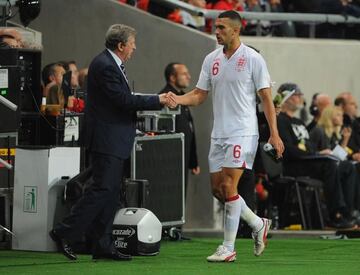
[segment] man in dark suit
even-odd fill
[[[85,144],[90,153],[91,163],[93,170],[93,178],[94,182],[79,201],[72,209],[70,214],[62,222],[57,224],[50,233],[51,238],[55,241],[66,257],[72,260],[77,260],[76,256],[71,248],[71,240],[75,239],[91,227],[95,242],[93,250],[93,259],[106,258],[117,260],[130,260],[131,256],[122,254],[116,250],[112,239],[111,230],[119,198],[124,161],[130,155],[135,136],[135,126],[136,110],[160,109],[162,104],[168,103],[166,94],[158,96],[138,96],[131,93],[123,63],[130,59],[133,52],[136,48],[135,42],[136,30],[126,25],[117,24],[111,26],[106,34],[105,50],[93,59],[88,71],[88,94],[85,115]]]

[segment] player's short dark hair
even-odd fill
[[[166,67],[164,73],[165,79],[168,84],[170,80],[170,77],[175,74],[176,70],[175,69],[175,65],[178,65],[183,63],[175,62],[171,62],[173,63],[169,63]]]
[[[242,19],[239,13],[233,10],[229,10],[224,12],[223,12],[219,14],[218,18],[228,18],[232,20],[237,21],[241,23]]]

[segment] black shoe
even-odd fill
[[[185,241],[191,241],[191,238],[189,237],[187,237],[183,235],[182,234],[180,240]]]
[[[130,255],[125,254],[121,253],[115,249],[108,253],[94,253],[92,257],[93,260],[102,259],[110,259],[118,261],[125,261],[132,260],[132,256]]]
[[[54,229],[50,231],[49,234],[52,240],[56,243],[58,250],[62,252],[68,259],[73,260],[77,260],[77,256],[76,255],[73,251],[71,247],[66,239],[62,238],[57,234],[56,229],[55,231]]]

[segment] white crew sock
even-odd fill
[[[241,219],[242,219],[247,222],[248,225],[252,228],[254,232],[258,232],[263,227],[263,223],[262,219],[255,214],[247,205],[243,198],[241,196],[239,199],[241,206]]]
[[[224,212],[224,239],[223,244],[230,252],[234,251],[234,246],[238,229],[241,210],[240,196],[239,195],[235,195],[235,196],[228,198],[225,203]]]

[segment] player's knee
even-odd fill
[[[226,193],[230,191],[232,189],[232,185],[233,186],[231,181],[226,181],[226,180],[222,182],[221,185],[221,189],[222,193]]]

